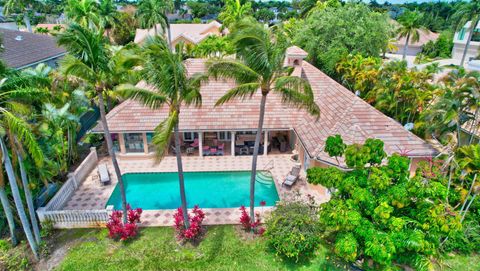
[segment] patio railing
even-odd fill
[[[98,160],[96,149],[94,147],[90,149],[90,153],[75,171],[69,174],[69,178],[55,195],[48,203],[45,207],[38,208],[37,212],[40,222],[51,221],[55,228],[65,228],[88,227],[98,227],[104,225],[107,221],[110,214],[113,208],[109,206],[105,209],[89,210],[61,210],[67,201],[71,198],[75,191],[82,183],[97,164]]]

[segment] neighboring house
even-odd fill
[[[285,64],[294,68],[293,74],[308,80],[312,87],[316,102],[322,111],[318,120],[305,111],[283,103],[281,96],[273,91],[267,99],[264,128],[259,152],[263,155],[285,153],[297,154],[296,158],[303,167],[337,165],[336,160],[324,152],[325,143],[328,136],[340,134],[347,144],[362,143],[368,138],[377,138],[384,141],[386,153],[391,154],[397,152],[405,154],[412,159],[412,171],[418,161],[432,157],[437,153],[435,149],[420,138],[403,128],[401,124],[383,114],[305,60],[307,53],[298,47],[289,47]],[[208,147],[223,145],[222,152],[215,155],[251,155],[259,116],[260,93],[256,92],[251,99],[235,100],[218,107],[214,106],[216,101],[235,85],[233,81],[213,79],[202,86],[202,107],[189,106],[181,109],[179,128],[186,153],[201,156],[212,154]],[[155,111],[134,100],[128,99],[107,114],[107,120],[119,157],[145,157],[153,154],[152,136],[155,127],[168,116],[168,105]],[[189,75],[206,71],[205,65],[206,59],[187,59],[185,63]],[[100,134],[103,129],[100,122],[92,131]],[[136,86],[144,88],[150,88],[143,80]],[[345,168],[344,160],[340,159],[340,167]]]
[[[410,56],[415,56],[422,51],[423,46],[428,42],[431,41],[436,41],[439,36],[439,34],[434,32],[428,31],[421,31],[420,29],[419,34],[419,40],[416,42],[412,42],[412,39],[410,38],[407,49],[407,53],[406,54]],[[405,48],[406,37],[399,37],[393,44],[398,48],[397,50],[392,52],[393,53],[399,54],[403,54],[404,46]]]
[[[460,30],[455,33],[453,42],[454,44],[452,51],[452,58],[456,60],[461,60],[465,49],[466,43],[470,33],[469,29],[472,21],[468,21]],[[474,30],[474,33],[467,52],[465,61],[467,62],[472,59],[477,57],[479,53],[480,43],[480,28],[478,23]]]
[[[2,44],[3,50],[0,54],[0,58],[6,63],[8,67],[16,69],[23,69],[37,66],[39,63],[44,63],[52,67],[56,66],[58,60],[66,54],[66,50],[58,46],[54,37],[47,35],[4,29],[0,29],[0,33],[2,37]]]
[[[182,41],[186,44],[197,44],[203,40],[210,35],[222,35],[221,25],[218,21],[213,21],[207,24],[170,24],[170,29],[172,37],[171,39],[173,47],[177,44]],[[155,32],[153,28],[151,29],[137,29],[136,32],[134,42],[138,44],[142,43],[150,36],[154,36]],[[162,35],[163,31],[162,28],[157,24],[157,33]]]

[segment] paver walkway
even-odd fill
[[[291,190],[281,185],[284,178],[296,163],[290,159],[290,155],[269,155],[267,156],[259,156],[258,165],[258,169],[264,169],[273,166],[270,170],[273,176],[280,199],[291,197],[299,193],[303,196],[312,195],[319,204],[329,200],[329,196],[325,189],[321,187],[313,187],[305,181],[305,175],[303,171],[300,179]],[[111,174],[112,184],[105,186],[101,185],[93,176],[96,175],[96,169],[94,169],[65,205],[63,210],[84,210],[101,209],[105,208],[107,202],[117,183],[112,164],[110,158],[106,157],[98,162],[106,164]],[[227,171],[250,170],[251,166],[251,156],[225,156],[203,157],[189,156],[191,157],[182,157],[185,172],[220,171]],[[159,164],[155,164],[153,159],[143,158],[123,158],[119,159],[119,163],[122,173],[147,172],[177,172],[176,157],[165,157]],[[206,216],[205,224],[236,224],[240,215],[240,211],[236,208],[220,208],[208,209],[204,209]],[[172,225],[174,210],[146,210],[142,216],[142,225],[147,226],[168,226]],[[266,207],[258,207],[256,211],[263,212],[267,212],[272,208]]]

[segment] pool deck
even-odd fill
[[[330,200],[326,189],[320,186],[312,186],[305,181],[305,175],[303,171],[299,181],[291,189],[282,186],[283,179],[296,163],[290,159],[290,155],[270,155],[266,156],[259,156],[257,169],[262,170],[273,165],[271,170],[280,199],[286,199],[299,194],[304,197],[309,194],[314,197],[317,203],[322,203]],[[103,209],[114,189],[117,181],[110,158],[105,156],[98,163],[106,163],[112,179],[112,184],[105,186],[101,185],[98,180],[93,178],[96,174],[95,168],[86,179],[77,189],[73,195],[63,208],[65,210],[82,210]],[[198,157],[182,157],[184,172],[223,171],[238,171],[251,169],[252,156],[226,156]],[[159,164],[155,164],[153,158],[123,157],[118,160],[122,173],[151,172],[177,172],[176,158],[167,156]],[[240,211],[236,208],[204,208],[206,215],[205,224],[209,225],[222,224],[239,224]],[[173,214],[175,210],[145,210],[142,216],[142,226],[173,226]],[[257,207],[256,211],[262,214],[270,211],[272,207]]]

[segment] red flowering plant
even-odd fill
[[[202,234],[204,229],[202,225],[203,221],[205,217],[205,213],[196,205],[195,205],[191,213],[192,214],[188,214],[189,224],[190,224],[189,228],[185,228],[184,218],[182,209],[178,208],[176,213],[174,215],[174,228],[176,232],[177,239],[183,241],[188,241],[192,242],[196,241],[200,238]]]
[[[109,237],[115,240],[120,240],[124,241],[134,237],[138,234],[138,228],[137,223],[140,223],[140,218],[142,213],[142,209],[140,208],[135,209],[131,209],[130,205],[127,205],[127,222],[125,225],[122,221],[123,215],[122,211],[118,210],[113,211],[106,226],[109,232]]]
[[[255,213],[255,220],[252,224],[250,217],[250,216],[247,212],[245,206],[241,206],[239,210],[241,211],[240,219],[240,223],[245,231],[252,231],[256,234],[261,235],[265,232],[265,230],[261,225],[261,218],[259,213]]]

